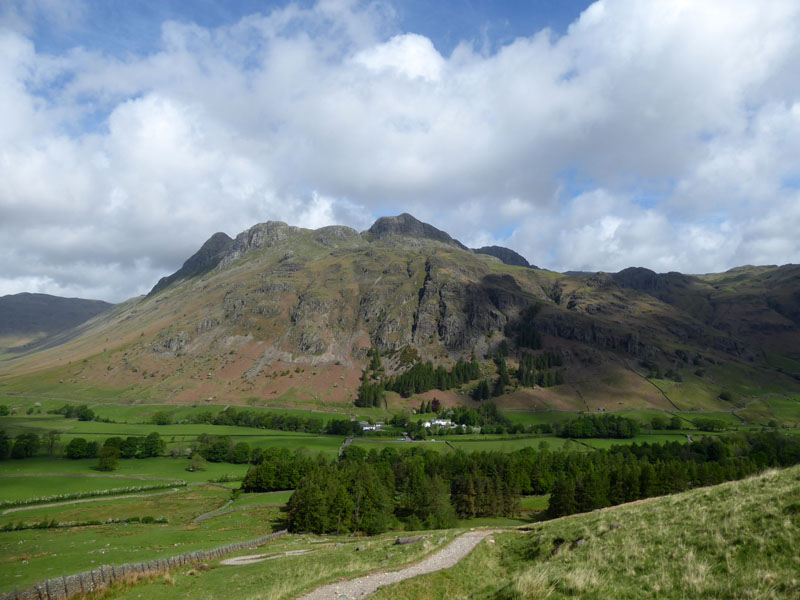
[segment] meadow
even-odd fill
[[[118,564],[170,556],[199,549],[214,547],[223,543],[254,538],[282,528],[280,507],[252,507],[197,523],[192,522],[199,515],[219,508],[230,498],[231,492],[216,486],[201,485],[181,489],[172,493],[52,507],[38,507],[32,510],[0,516],[0,528],[8,523],[33,523],[54,518],[60,523],[117,520],[133,517],[167,518],[167,524],[123,523],[48,529],[32,529],[0,532],[0,591],[13,591],[14,587],[22,588],[45,578],[74,573],[104,564]]]

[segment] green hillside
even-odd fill
[[[800,466],[781,471],[770,471],[757,477],[643,502],[542,523],[528,529],[526,533],[515,532],[495,535],[496,544],[485,542],[455,568],[399,584],[372,596],[377,600],[418,600],[484,598],[507,600],[549,598],[621,599],[660,598],[666,599],[719,598],[787,599],[800,597],[798,558],[800,552]]]

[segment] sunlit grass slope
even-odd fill
[[[772,471],[757,477],[618,508],[541,523],[527,533],[508,533],[495,536],[496,543],[485,542],[455,568],[399,584],[374,595],[375,600],[401,599],[418,600],[477,598],[504,600],[543,598],[628,599],[651,598],[670,599],[699,598],[800,598],[800,466],[783,471]]]

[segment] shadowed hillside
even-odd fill
[[[102,301],[60,297],[43,294],[22,293],[0,297],[0,346],[11,347],[24,345],[73,328],[110,309],[113,305]]]

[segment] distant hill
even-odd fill
[[[40,334],[51,335],[73,328],[110,309],[114,305],[102,301],[60,297],[44,294],[26,293],[0,297],[0,337],[25,336]]]

